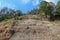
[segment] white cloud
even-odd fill
[[[0,7],[2,5],[0,2]]]
[[[14,9],[16,6],[13,4],[7,4],[7,7],[10,8]]]
[[[44,0],[48,2],[54,2],[59,0]]]
[[[50,2],[54,2],[54,0],[46,0],[44,1]]]
[[[22,3],[25,4],[29,3],[31,1],[29,0],[21,0]]]
[[[57,3],[58,0],[43,0],[49,2]]]
[[[40,3],[39,0],[36,0],[31,3],[34,5],[38,5]]]
[[[50,2],[52,0],[46,0],[44,1]]]

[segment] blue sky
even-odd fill
[[[38,7],[39,3],[43,0],[0,0],[0,9],[4,8],[2,7],[6,7],[16,10],[20,10],[24,13],[26,13],[26,12],[36,8],[40,8]],[[56,3],[58,1],[56,0],[46,0],[44,1]]]

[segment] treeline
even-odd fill
[[[56,19],[60,20],[60,2],[59,0],[56,4],[52,2],[50,2],[42,1],[39,5],[39,9],[35,9],[29,12],[29,14],[39,14],[46,17],[47,18],[51,21],[54,21]]]
[[[47,18],[49,18],[49,20],[55,20],[55,18],[59,18],[60,16],[60,1],[57,2],[57,4],[55,4],[51,2],[42,1],[39,5],[39,9],[34,9],[24,14],[25,16],[25,14],[38,15],[36,14],[44,16]],[[0,21],[2,21],[6,19],[16,18],[16,17],[24,15],[23,14],[21,10],[16,10],[16,11],[12,9],[10,9],[6,7],[4,7],[4,8],[0,10]]]
[[[12,9],[7,9],[9,8],[5,7],[4,8],[0,10],[0,21],[2,21],[6,19],[9,19],[14,18],[18,16],[21,16],[22,14],[23,13],[19,10],[16,10],[16,11]]]

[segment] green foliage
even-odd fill
[[[59,18],[60,12],[60,1],[58,1],[56,5],[54,3],[50,2],[42,1],[39,5],[39,9],[34,9],[30,11],[29,11],[25,14],[23,14],[20,10],[16,10],[16,11],[12,9],[7,9],[9,8],[5,7],[4,8],[0,10],[0,21],[6,20],[14,18],[16,20],[20,20],[28,18],[27,13],[29,15],[35,15],[40,16],[47,17],[51,19],[52,17],[52,19],[58,16]],[[36,19],[37,19],[37,18],[33,18]],[[23,15],[23,16],[22,17],[22,15]],[[30,17],[31,17],[32,16],[30,16]],[[38,18],[38,19],[39,19],[40,18]]]
[[[15,11],[11,9],[9,9],[5,7],[6,8],[1,9],[0,12],[0,21],[6,20],[10,19],[15,18],[22,15],[22,12],[19,10]]]
[[[56,6],[57,14],[58,15],[60,15],[60,1],[58,1]]]
[[[28,11],[28,14],[34,15],[39,14],[39,9],[34,9],[30,11]]]
[[[37,14],[37,16],[40,16],[42,14]]]
[[[28,19],[28,15],[22,15],[24,16],[20,16],[19,19],[20,20],[24,19]]]
[[[42,1],[40,5],[40,10],[43,16],[44,15],[47,17],[48,15],[51,16],[53,11],[54,11],[54,4],[51,2]],[[43,14],[44,12],[45,14]]]

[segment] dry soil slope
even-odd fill
[[[24,20],[20,20],[16,21],[16,22],[13,28],[15,30],[15,34],[8,40],[60,40],[60,26],[54,22],[45,21],[32,19],[26,19]]]

